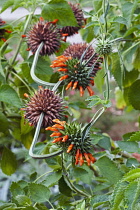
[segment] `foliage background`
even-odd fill
[[[62,3],[65,9],[65,0],[53,0],[49,1],[35,0],[22,2],[18,0],[0,1],[1,13],[8,8],[13,12],[20,7],[25,8],[30,14],[18,20],[8,22],[4,27],[13,33],[4,35],[8,42],[0,41],[0,101],[1,105],[0,110],[0,142],[1,164],[1,177],[0,184],[2,196],[0,209],[8,210],[19,209],[32,210],[37,209],[41,210],[52,209],[115,209],[140,209],[140,181],[139,144],[140,134],[139,129],[140,91],[140,80],[139,76],[140,68],[140,49],[139,45],[140,41],[140,0],[135,0],[103,1],[99,0],[87,1],[82,0],[78,1],[70,1],[75,3],[78,2],[82,8],[87,19],[86,27],[80,30],[80,34],[84,42],[90,43],[94,39],[98,40],[104,36],[105,25],[107,21],[107,30],[109,38],[112,40],[122,37],[123,41],[117,42],[113,42],[113,51],[108,57],[109,63],[110,85],[110,94],[111,106],[107,109],[96,123],[92,129],[92,141],[96,149],[95,155],[97,162],[90,167],[84,165],[80,167],[69,165],[71,161],[65,157],[64,161],[66,165],[66,173],[65,174],[60,155],[49,159],[41,160],[35,160],[28,156],[28,152],[34,135],[35,129],[24,122],[23,112],[20,109],[25,102],[24,93],[29,93],[29,90],[35,90],[38,86],[33,80],[30,75],[30,70],[33,60],[33,55],[26,51],[27,45],[26,40],[20,36],[30,29],[30,26],[37,22],[40,16],[48,20],[53,20],[57,14],[58,8],[58,4]],[[105,71],[104,64],[95,79],[95,94],[100,97],[97,101],[88,99],[86,94],[83,98],[80,98],[78,93],[68,92],[66,98],[72,114],[71,119],[74,119],[85,124],[91,119],[91,113],[95,113],[102,105],[100,98],[104,100],[104,92],[106,89]],[[36,70],[36,75],[41,79],[51,82],[57,82],[57,78],[50,66],[51,61],[53,57],[44,56],[39,58]],[[36,150],[37,154],[54,151],[53,145],[47,143],[49,136],[42,131],[42,135],[46,141],[37,143]],[[62,26],[66,24],[66,13],[64,9],[58,18]],[[59,55],[70,43],[62,43],[62,49],[56,54]],[[42,13],[35,15],[34,13],[39,4]],[[53,8],[53,13],[48,13],[51,4]],[[131,121],[130,128],[125,131],[126,126]],[[68,22],[72,24],[73,18],[69,17]],[[26,25],[29,17],[31,17],[29,25]],[[90,12],[84,10],[90,6]],[[121,127],[117,125],[119,120]]]

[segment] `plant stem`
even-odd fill
[[[108,72],[109,74],[108,69],[108,58],[105,54],[104,56],[104,68],[106,75],[106,101],[108,101],[110,97],[110,91],[109,80],[109,76]]]
[[[41,42],[35,54],[31,69],[31,72],[30,73],[33,80],[37,83],[41,85],[48,86],[53,86],[57,83],[52,83],[46,82],[38,78],[35,74],[35,70],[39,55],[40,52],[43,46],[43,42]]]
[[[49,158],[60,154],[64,151],[61,150],[57,150],[59,151],[50,154],[40,155],[34,154],[33,151],[36,143],[38,139],[39,134],[41,127],[44,116],[44,115],[43,111],[40,115],[37,125],[34,136],[31,146],[29,150],[29,155],[33,158],[38,159],[42,159]]]
[[[11,62],[11,67],[13,65],[16,59],[18,54],[21,47],[22,41],[23,43],[23,38],[21,37],[18,44],[15,54]],[[30,13],[24,27],[23,34],[25,34],[28,26],[31,20],[34,13],[34,11]]]
[[[35,183],[41,178],[46,175],[53,172],[53,169],[52,171],[46,172],[38,177],[34,182]]]
[[[68,174],[66,167],[65,167],[63,154],[61,155],[62,159],[62,168],[64,176],[65,179],[68,184],[72,190],[76,192],[76,193],[81,195],[85,197],[90,197],[90,195],[86,193],[85,193],[82,191],[76,188],[70,180]]]

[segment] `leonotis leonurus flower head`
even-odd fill
[[[81,167],[84,163],[86,161],[89,166],[96,161],[96,160],[89,151],[93,148],[92,147],[91,141],[89,136],[87,136],[83,141],[82,136],[82,129],[80,124],[75,123],[71,123],[67,124],[65,121],[61,121],[57,119],[54,119],[53,122],[57,123],[51,127],[47,127],[45,130],[49,130],[54,132],[49,136],[51,137],[55,137],[55,140],[54,138],[53,143],[57,143],[61,148],[62,146],[63,151],[70,154],[75,162],[75,166],[79,164]]]
[[[39,46],[42,41],[44,44],[40,52],[40,55],[50,55],[54,53],[59,50],[60,44],[61,34],[59,30],[57,29],[56,24],[57,21],[47,22],[44,21],[43,18],[40,18],[40,21],[36,24],[33,27],[28,33],[27,36],[27,43],[29,47],[30,50],[34,53],[35,53]]]
[[[95,92],[91,89],[90,85],[94,85],[94,77],[99,69],[100,69],[100,63],[98,60],[98,56],[95,52],[94,54],[94,50],[92,47],[86,48],[89,46],[86,44],[74,44],[67,48],[66,50],[62,56],[58,56],[56,60],[53,61],[51,67],[56,68],[54,67],[58,67],[60,68],[56,71],[60,72],[61,76],[59,80],[64,80],[67,86],[66,85],[66,90],[68,90],[71,86],[73,90],[77,88],[80,92],[80,95],[83,96],[85,88],[86,89],[87,89],[91,97],[94,93]],[[88,49],[87,50],[82,60],[81,62],[80,59],[82,55],[86,49]]]
[[[64,34],[68,34],[68,36],[71,36],[78,32],[83,26],[84,28],[85,21],[82,9],[80,8],[78,4],[74,4],[69,2],[68,4],[69,4],[72,10],[77,21],[78,26],[66,26],[61,29],[61,32]]]
[[[41,87],[40,88],[32,97],[29,97],[29,101],[24,108],[21,109],[25,111],[25,116],[24,114],[25,119],[27,119],[30,124],[30,125],[34,125],[36,127],[41,113],[43,112],[44,114],[43,122],[42,123],[42,127],[46,128],[45,127],[53,125],[53,119],[57,118],[59,119],[62,117],[64,109],[64,104],[62,100],[59,95],[56,94],[52,91],[48,89],[45,89]]]

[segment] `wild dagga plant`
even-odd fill
[[[94,124],[102,119],[106,110],[111,106],[110,97],[116,93],[117,105],[122,108],[127,105],[127,110],[140,109],[139,74],[139,8],[138,1],[101,1],[91,1],[88,6],[92,7],[90,12],[84,11],[85,1],[80,1],[80,5],[62,0],[52,0],[44,3],[43,0],[22,2],[11,0],[3,4],[2,12],[12,4],[12,11],[21,6],[30,10],[25,19],[6,24],[2,22],[0,30],[12,30],[10,36],[0,42],[1,46],[0,53],[1,58],[0,69],[0,99],[1,103],[0,122],[0,129],[2,157],[1,166],[3,172],[7,175],[14,173],[15,178],[11,176],[12,183],[10,189],[11,201],[2,202],[1,208],[6,210],[7,208],[18,209],[90,209],[139,209],[139,163],[133,156],[138,158],[140,131],[124,134],[122,141],[114,142],[109,135],[98,130]],[[81,33],[84,43],[69,44],[66,38],[78,31]],[[80,107],[87,109],[96,108],[90,111],[90,120],[81,124],[82,119],[78,119]],[[83,97],[73,100],[67,89],[80,91],[80,95],[86,97],[87,91],[90,96],[86,100],[89,104],[85,105]],[[114,87],[110,92],[110,78],[113,75],[120,89],[114,92]],[[38,15],[34,14],[35,9],[39,4],[42,12]],[[15,51],[11,58],[7,57],[7,53],[15,48]],[[4,177],[2,190],[5,190],[7,178]],[[97,87],[103,92],[102,97],[97,91]],[[58,185],[58,190],[53,190],[55,185]],[[82,110],[82,118],[86,110]],[[102,87],[104,79],[106,86]],[[18,173],[15,172],[18,164]],[[37,160],[35,159],[45,159],[45,161]],[[27,148],[24,150],[22,144]]]

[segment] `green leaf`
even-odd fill
[[[41,183],[47,187],[51,187],[55,185],[62,176],[62,171],[58,170],[60,171],[56,171],[52,174],[49,174],[46,178],[46,179]]]
[[[115,93],[116,107],[119,109],[124,109],[125,106],[126,108],[126,103],[124,99],[122,89],[121,91],[119,87],[116,87],[115,89]]]
[[[85,200],[76,206],[76,210],[85,210],[86,208],[85,204]]]
[[[131,132],[127,133],[122,136],[124,141],[126,141],[130,139],[130,137],[136,132]]]
[[[140,164],[137,160],[138,159],[132,158],[128,158],[126,164],[126,166],[132,168],[133,166],[138,167]]]
[[[138,169],[133,169],[129,171],[129,172],[125,174],[122,180],[123,181],[131,181],[135,180],[140,177],[140,168],[136,168]]]
[[[89,172],[88,174],[88,171],[82,168],[75,167],[74,169],[73,167],[73,173],[74,177],[81,181],[82,181],[87,184],[91,184],[93,178]]]
[[[128,87],[131,86],[132,83],[135,82],[135,81],[138,77],[139,76],[139,72],[137,70],[133,70],[129,72],[127,71],[125,71],[125,72],[123,80],[123,85],[124,87]]]
[[[9,123],[5,115],[1,112],[0,113],[0,131],[3,132],[7,132],[8,131]]]
[[[45,186],[41,184],[31,183],[29,183],[29,191],[31,199],[35,202],[40,202],[38,203],[44,202],[48,200],[49,200],[50,194],[50,190]]]
[[[121,16],[118,16],[114,18],[113,21],[114,22],[116,22],[122,24],[127,25],[127,19]]]
[[[121,90],[122,84],[122,75],[123,77],[122,72],[120,61],[120,59],[118,53],[116,52],[117,53],[113,53],[111,57],[112,61],[112,69],[111,73],[112,73],[117,83]]]
[[[5,147],[2,154],[1,167],[1,168],[4,174],[5,173],[6,175],[10,175],[12,174],[16,171],[17,165],[16,157],[15,156],[13,152],[7,148]]]
[[[5,209],[9,210],[7,209],[11,210],[15,210],[17,206],[16,205],[15,203],[6,203],[0,206],[0,210],[7,210]]]
[[[95,195],[91,200],[92,207],[95,208],[103,204],[108,202],[109,200],[109,195],[103,194],[105,195]]]
[[[127,26],[130,27],[131,21],[132,16],[133,8],[135,5],[134,3],[130,2],[126,1],[128,2],[125,2],[122,6],[123,17],[126,18],[128,23]]]
[[[31,201],[29,197],[25,195],[18,195],[15,197],[14,198],[18,203],[19,205],[24,206],[31,205]]]
[[[135,205],[138,199],[140,191],[140,183],[135,181],[135,182],[130,183],[125,191],[124,196],[125,194],[126,203],[127,201],[128,209],[132,210],[130,209],[135,209]]]
[[[140,139],[140,131],[138,131],[136,132],[131,135],[129,140],[127,141],[138,141],[139,143]]]
[[[10,190],[12,194],[13,199],[14,198],[19,195],[25,195],[25,193],[23,189],[22,189],[18,183],[14,182],[13,181],[10,187]]]
[[[75,18],[74,14],[71,8],[68,3],[64,0],[50,0],[52,1],[48,1],[50,2],[46,4],[45,5],[42,11],[42,17],[47,20],[52,21],[55,19],[59,19],[58,24],[62,26],[78,26],[77,21]],[[64,18],[67,17],[69,18]]]
[[[139,110],[140,110],[140,79],[137,80],[130,86],[128,94],[129,101],[131,105],[132,105],[134,109]]]
[[[14,0],[7,0],[9,1],[5,1],[2,7],[2,10],[0,11],[1,13],[11,6],[13,6],[14,2]]]
[[[127,152],[133,153],[138,152],[138,143],[136,142],[132,142],[128,141],[130,142],[126,141],[118,141],[117,143],[120,149]]]
[[[133,62],[134,68],[139,70],[140,72],[140,61],[139,63],[140,55],[140,47],[138,47],[134,55],[133,56]]]
[[[116,183],[121,179],[122,175],[122,174],[117,167],[113,161],[112,161],[107,157],[104,156],[102,157],[94,164],[97,165],[101,173],[108,181],[111,185],[115,184]]]
[[[102,148],[107,149],[105,150],[110,150],[111,146],[110,137],[104,135],[102,139],[99,140],[98,145]]]
[[[62,176],[58,183],[59,183],[59,189],[60,193],[61,193],[68,197],[71,197],[72,193],[72,190],[71,189],[67,184],[64,178],[64,176]]]
[[[2,85],[0,88],[0,101],[2,101],[12,105],[13,106],[18,107],[18,108],[22,106],[21,100],[20,99],[17,93],[13,88],[8,85]]]

